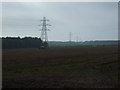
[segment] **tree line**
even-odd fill
[[[18,37],[2,37],[2,49],[15,48],[39,48],[42,44],[42,40],[40,38],[34,37],[26,37],[22,38]]]

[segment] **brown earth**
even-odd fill
[[[118,47],[116,46],[84,46],[80,47],[70,47],[42,49],[3,49],[2,62],[2,67],[3,73],[2,79],[3,77],[2,85],[3,83],[3,88],[113,88],[118,87]]]

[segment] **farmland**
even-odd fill
[[[116,46],[82,46],[80,47],[66,47],[54,48],[54,47],[47,49],[28,48],[20,49],[3,49],[2,56],[2,66],[3,74],[2,79],[3,88],[111,88],[118,87],[118,47]]]

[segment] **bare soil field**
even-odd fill
[[[35,48],[31,49],[3,49],[2,56],[2,68],[3,72],[2,75],[2,80],[3,88],[114,88],[118,87],[118,47],[116,46],[82,46],[80,47],[63,47],[59,48],[39,49]]]

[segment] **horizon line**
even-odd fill
[[[77,41],[75,40],[71,40],[71,42],[81,42],[90,41],[120,41],[119,39],[98,39],[94,40],[81,40]],[[17,36],[4,36],[6,37],[3,36],[1,37],[0,35],[0,38],[7,38],[7,37],[12,38],[21,38],[19,39],[26,38],[38,38],[39,39],[41,37],[35,37],[27,36],[23,37]],[[70,42],[69,40],[47,40],[49,41],[47,42],[52,41],[65,42]]]

